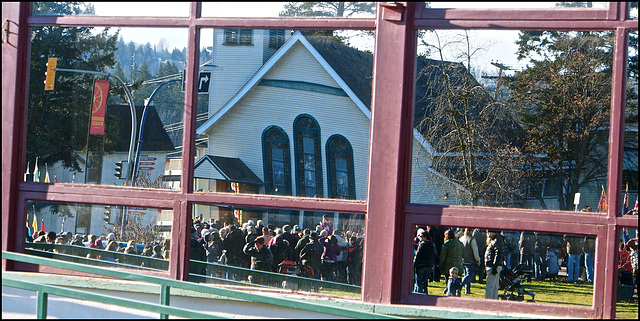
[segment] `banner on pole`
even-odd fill
[[[109,87],[109,81],[101,80],[95,80],[94,91],[92,102],[91,116],[90,135],[104,135],[105,127],[105,123],[106,105]]]

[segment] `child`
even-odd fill
[[[447,284],[445,291],[445,295],[448,296],[460,296],[461,294],[462,284],[462,280],[458,275],[458,270],[456,267],[452,267],[449,271],[449,276]]]

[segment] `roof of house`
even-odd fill
[[[213,176],[227,181],[260,186],[264,184],[261,179],[254,173],[247,166],[240,158],[234,158],[208,155],[206,155],[195,163],[194,171],[200,167],[208,165],[212,166],[220,175]]]
[[[175,148],[168,135],[154,106],[149,106],[146,117],[142,139],[141,147],[141,151],[146,152],[167,152],[174,151]],[[117,140],[115,150],[117,152],[128,152],[131,140],[131,113],[129,105],[109,105],[107,108],[107,115],[111,115],[115,121],[107,121],[105,131],[116,131],[116,136],[122,138]],[[142,117],[144,106],[136,106],[136,114],[138,127]],[[135,136],[136,145],[138,140]],[[136,132],[136,137],[140,134]]]

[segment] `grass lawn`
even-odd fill
[[[585,306],[592,306],[593,284],[567,283],[560,281],[537,281],[533,280],[531,283],[525,282],[523,285],[525,289],[535,294],[535,302],[549,304],[561,304]],[[616,317],[627,319],[638,319],[638,305],[636,297],[634,302],[618,302],[616,306]],[[484,299],[485,293],[485,284],[471,283],[471,294],[465,295],[463,290],[462,296],[470,298]],[[444,296],[443,292],[446,284],[443,278],[440,282],[430,282],[428,291],[430,295]],[[525,301],[531,297],[525,295]],[[500,294],[504,293],[501,289]]]

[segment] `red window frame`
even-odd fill
[[[377,3],[377,18],[233,18],[201,17],[201,3],[191,3],[188,17],[143,17],[49,16],[31,15],[31,3],[3,3],[2,15],[7,31],[3,31],[2,142],[3,149],[2,210],[2,251],[24,252],[24,228],[27,200],[154,207],[174,210],[170,271],[157,275],[184,280],[188,277],[189,221],[194,203],[366,214],[366,230],[362,298],[366,303],[399,304],[422,304],[458,308],[463,303],[465,307],[482,311],[510,311],[535,314],[543,307],[546,314],[561,316],[610,318],[615,316],[616,290],[617,235],[622,227],[638,228],[637,217],[619,217],[620,208],[628,39],[628,31],[638,30],[637,19],[627,19],[628,3],[611,2],[608,9],[473,9],[425,9],[424,3]],[[411,147],[404,142],[411,141],[416,48],[416,30],[421,28],[443,29],[558,30],[608,30],[616,33],[612,90],[608,186],[609,209],[606,215],[588,215],[555,211],[453,206],[410,204],[409,199],[411,160]],[[194,150],[197,89],[198,52],[201,28],[322,29],[355,29],[376,31],[368,188],[367,201],[283,197],[274,195],[257,195],[222,193],[193,193]],[[29,27],[43,25],[137,27],[175,27],[188,29],[186,93],[184,110],[183,165],[181,176],[182,191],[155,191],[64,183],[54,185],[22,182],[25,149],[30,36]],[[590,308],[457,298],[455,302],[449,298],[411,295],[411,238],[414,224],[425,224],[542,231],[556,233],[592,234],[598,237],[593,303]],[[2,260],[3,270],[19,270],[68,273],[63,271]]]

